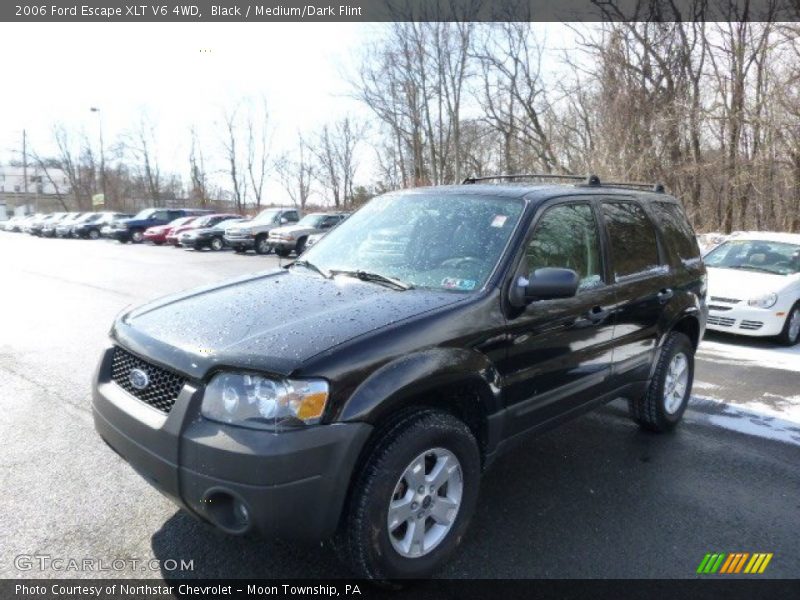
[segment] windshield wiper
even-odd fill
[[[363,281],[372,282],[404,291],[413,289],[413,285],[394,278],[375,273],[368,272],[361,270],[331,270],[330,275],[344,275],[354,277]]]
[[[327,273],[322,269],[316,265],[304,259],[298,259],[287,265],[283,268],[288,268],[294,266],[302,266],[314,271],[315,271],[327,279],[330,278],[331,274]]]

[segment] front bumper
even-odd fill
[[[169,498],[195,516],[229,533],[240,534],[252,531],[264,536],[318,541],[332,536],[337,526],[356,461],[372,428],[366,423],[343,423],[318,426],[296,431],[275,433],[229,426],[204,419],[200,414],[201,385],[186,383],[170,412],[166,414],[135,398],[111,381],[111,364],[113,352],[110,348],[101,358],[93,393],[93,414],[96,429],[106,442],[140,474]]]
[[[102,235],[110,239],[114,239],[118,241],[130,241],[130,231],[127,229],[118,229],[114,228],[114,229],[103,230]]]
[[[248,236],[231,236],[225,235],[223,239],[230,246],[234,248],[243,248],[250,249],[254,248],[255,244],[255,238]]]
[[[296,240],[288,240],[270,237],[268,242],[275,248],[279,248],[289,250],[294,250],[297,244]]]
[[[143,240],[149,242],[156,243],[156,244],[160,243],[164,243],[166,241],[166,237],[164,233],[148,233],[146,230],[143,235]]]
[[[766,309],[751,307],[743,303],[731,305],[715,301],[709,308],[706,328],[710,330],[756,337],[776,336],[780,334],[785,322],[785,313],[779,306]],[[776,314],[784,312],[783,315]]]

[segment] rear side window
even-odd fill
[[[283,218],[285,218],[290,222],[297,222],[299,219],[297,212],[293,211],[290,211],[283,214]]]
[[[661,202],[654,202],[652,206],[662,229],[665,242],[672,252],[685,264],[699,259],[700,253],[694,232],[689,224],[681,207],[677,204]]]
[[[658,268],[660,264],[655,230],[653,225],[641,207],[633,202],[603,202],[602,210],[609,237],[611,260],[616,279],[648,272]]]
[[[537,224],[532,238],[526,250],[528,268],[535,269],[546,267],[568,268],[575,271],[580,277],[579,289],[593,288],[603,284],[600,255],[600,247],[598,230],[591,206],[587,203],[571,203],[551,207],[545,212]]]

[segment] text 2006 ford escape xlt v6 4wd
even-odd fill
[[[375,198],[289,266],[157,301],[119,316],[111,332],[113,344],[100,361],[94,395],[94,417],[98,433],[141,474],[190,513],[227,532],[319,540],[331,538],[356,574],[377,579],[429,575],[458,546],[476,504],[481,471],[502,451],[533,433],[615,398],[627,398],[632,418],[648,430],[665,431],[680,421],[691,391],[695,350],[706,326],[705,272],[694,237],[678,202],[664,193],[621,184],[603,186],[595,176],[577,185],[490,185],[471,179],[460,185],[397,192]]]

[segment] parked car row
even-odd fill
[[[287,257],[293,252],[298,255],[346,218],[348,213],[312,213],[304,216],[295,208],[267,208],[251,219],[234,213],[216,213],[210,210],[190,208],[147,208],[134,215],[107,211],[99,212],[59,212],[12,218],[3,224],[3,229],[12,232],[25,232],[36,236],[49,237],[97,239],[103,237],[123,243],[149,243],[199,250],[208,249],[217,251],[230,247],[240,254],[252,250],[259,254],[268,254],[274,250],[280,257]]]

